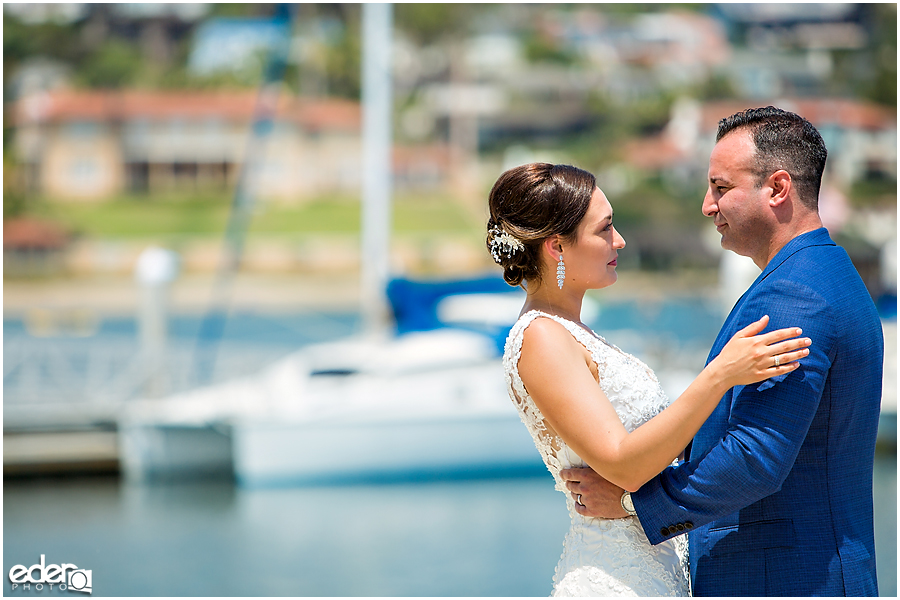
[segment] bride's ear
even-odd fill
[[[562,248],[558,234],[545,239],[543,242],[544,251],[552,258],[554,262],[558,262],[562,253]]]

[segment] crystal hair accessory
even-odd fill
[[[510,258],[517,252],[526,250],[524,244],[519,240],[495,225],[489,230],[490,236],[490,251],[494,260],[498,265],[501,264],[501,256],[505,256],[506,258]]]

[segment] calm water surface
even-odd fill
[[[115,478],[83,478],[3,481],[3,542],[4,594],[8,596],[72,596],[72,591],[11,589],[7,575],[14,564],[33,565],[44,555],[46,564],[72,563],[92,571],[93,596],[548,596],[568,521],[563,498],[546,472],[540,477],[408,484],[270,489],[241,489],[228,482],[204,481],[162,484],[130,484]],[[654,346],[660,335],[707,348],[721,321],[698,303],[667,303],[657,307],[626,303],[604,306],[604,334],[632,352],[641,352],[641,337],[618,340],[616,330],[643,326],[655,332]],[[303,344],[347,335],[357,330],[358,314],[267,318],[257,315],[231,317],[223,335],[223,344],[261,343],[286,353]],[[876,541],[881,595],[896,596],[897,477],[895,453],[880,453],[876,462]],[[133,320],[103,320],[97,337],[101,339],[132,339],[136,335]],[[173,341],[195,339],[199,325],[197,318],[175,318],[169,330]],[[21,321],[4,319],[4,342],[26,334]]]
[[[46,564],[68,562],[93,571],[93,595],[139,596],[202,595],[396,596],[547,595],[568,519],[561,497],[547,477],[534,478],[398,485],[246,490],[224,483],[133,485],[113,480],[75,480],[4,482],[4,573],[14,564],[32,565],[45,553]],[[5,577],[4,595],[23,595],[22,589],[13,592]]]
[[[45,553],[47,564],[73,563],[91,571],[94,596],[548,596],[568,520],[563,500],[547,474],[541,477],[409,484],[271,489],[242,489],[225,482],[130,484],[112,478],[5,481],[3,499],[4,573],[16,564],[31,566]],[[896,551],[896,455],[880,453],[876,462],[876,539],[881,596],[896,596]],[[4,575],[5,596],[67,595],[73,592],[12,590]]]

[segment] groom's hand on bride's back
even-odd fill
[[[566,482],[566,486],[575,501],[575,510],[583,516],[605,518],[609,519],[627,517],[628,513],[622,508],[621,499],[624,489],[606,480],[589,467],[564,469],[560,471],[560,477]]]

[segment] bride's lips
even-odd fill
[[[617,266],[617,255],[613,260],[608,263],[608,265],[615,266]]]

